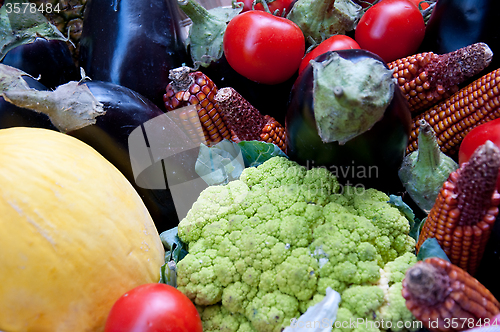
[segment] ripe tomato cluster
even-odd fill
[[[422,1],[421,9],[429,5],[421,0],[381,0],[368,8],[359,21],[354,33],[354,39],[345,35],[336,35],[325,40],[311,51],[306,53],[306,40],[301,30],[294,22],[283,17],[270,14],[274,12],[285,13],[293,6],[293,0],[273,0],[266,3],[271,13],[266,12],[262,4],[263,0],[256,1],[246,0],[243,12],[235,17],[229,22],[224,37],[224,53],[230,66],[238,73],[255,82],[272,85],[283,82],[290,78],[296,73],[302,71],[312,59],[325,52],[344,49],[365,49],[380,56],[384,61],[389,62],[415,53],[423,40],[425,33],[425,25],[423,17],[418,5]]]

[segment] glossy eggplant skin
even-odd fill
[[[0,129],[15,127],[31,127],[57,130],[50,121],[49,117],[44,114],[35,112],[30,110],[18,107],[4,100],[5,99],[0,95]],[[47,87],[31,77],[26,76],[22,78],[28,83],[30,88],[41,90],[47,90]]]
[[[80,76],[79,72],[73,60],[68,46],[64,41],[56,40],[49,40],[42,38],[36,38],[33,42],[15,47],[6,54],[1,63],[20,69],[36,78],[40,77],[38,81],[50,89],[54,89],[58,86],[73,80],[79,80]]]
[[[500,2],[496,0],[439,0],[437,3],[427,24],[425,36],[419,51],[430,51],[441,54],[450,52],[477,42],[485,42],[492,50],[494,55],[491,63],[487,70],[491,71],[500,67],[500,32],[498,27],[500,8]]]
[[[406,99],[395,84],[393,99],[387,108],[382,119],[375,123],[371,129],[341,145],[336,142],[323,143],[318,133],[314,114],[313,91],[313,68],[309,65],[298,78],[292,89],[286,120],[286,127],[288,139],[288,156],[293,160],[309,168],[316,166],[325,167],[333,172],[338,177],[340,184],[369,188],[375,188],[388,193],[401,193],[404,189],[398,177],[397,172],[402,162],[411,127],[411,117]],[[336,51],[342,58],[355,62],[370,56],[383,62],[378,56],[363,50]],[[328,53],[319,56],[315,60],[320,62],[328,58]]]
[[[164,114],[157,106],[133,90],[109,82],[95,81],[89,81],[84,83],[90,90],[96,99],[104,105],[105,115],[97,117],[96,123],[68,133],[90,145],[101,154],[124,174],[142,198],[152,217],[159,232],[175,227],[179,222],[171,194],[169,189],[148,189],[140,187],[136,183],[132,169],[128,144],[128,139],[131,132],[146,122]]]
[[[211,63],[209,67],[199,69],[215,82],[218,88],[229,87],[233,88],[264,115],[269,115],[273,117],[282,124],[284,124],[287,110],[287,106],[289,99],[291,89],[297,77],[296,74],[286,81],[282,83],[274,85],[268,85],[259,83],[252,81],[237,73],[229,64],[224,55],[218,61]]]
[[[160,108],[164,110],[163,99],[165,88],[170,81],[168,78],[169,70],[180,66],[184,63],[189,64],[190,60],[184,45],[184,38],[179,24],[181,20],[180,11],[175,0],[88,0],[86,6],[83,28],[80,44],[80,65],[91,79],[110,82],[127,87],[137,92],[150,100]]]

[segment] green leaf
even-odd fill
[[[200,145],[199,154],[195,166],[196,173],[209,185],[222,185],[239,178],[244,168],[258,166],[274,156],[278,156],[287,157],[279,147],[274,144],[260,141],[244,141],[237,143],[228,140],[224,140],[211,147],[204,145]]]
[[[31,11],[30,7],[26,7],[26,1],[22,0],[6,0],[4,4],[0,9],[0,61],[5,57],[6,53],[15,47],[33,42],[35,38],[39,37],[64,41],[68,40],[59,30],[46,19],[42,13],[37,10]]]
[[[399,209],[401,213],[412,223],[415,221],[415,216],[413,210],[403,201],[401,196],[392,195],[388,196],[390,197],[390,199],[388,203]]]
[[[174,287],[177,287],[177,268],[176,263],[172,260],[171,260],[162,265],[160,269],[160,278],[159,283],[163,283]]]
[[[239,178],[245,166],[241,153],[241,149],[237,144],[228,140],[224,140],[211,147],[201,144],[198,157],[195,166],[196,173],[210,186],[226,184],[231,181]]]
[[[419,235],[424,223],[425,223],[426,218],[425,218],[421,220],[417,218],[416,218],[414,222],[410,222],[410,229],[409,236],[410,236],[417,241],[418,241]]]
[[[352,0],[338,0],[334,1],[328,0],[297,0],[286,18],[292,21],[300,27],[307,41],[311,38],[319,43],[324,40],[334,35],[340,34],[344,34],[348,31],[354,30],[358,21],[363,14],[363,8]]]
[[[450,261],[445,253],[440,246],[436,238],[427,238],[421,246],[418,253],[417,258],[418,261],[422,261],[428,258],[432,257],[436,257],[441,258],[445,260]]]
[[[166,231],[165,231],[160,234],[160,238],[165,248],[165,262],[173,261],[176,263],[183,259],[187,254],[187,247],[178,236],[178,229],[179,228],[175,227]]]
[[[237,144],[241,149],[242,154],[244,162],[246,167],[255,167],[263,163],[274,156],[278,156],[287,157],[285,153],[275,144],[259,141],[242,141]]]
[[[189,31],[189,35],[185,42],[187,48],[189,47],[192,60],[196,67],[200,65],[207,68],[211,63],[219,60],[223,54],[223,38],[228,22],[242,11],[243,5],[235,5],[231,7],[216,7],[210,10],[205,9],[198,1],[191,0],[177,2],[182,11],[190,18],[192,23]]]

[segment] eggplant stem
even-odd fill
[[[418,166],[416,167],[423,167],[428,168],[431,172],[436,169],[440,165],[441,153],[440,149],[435,138],[435,134],[431,126],[423,119],[419,121],[419,127],[420,129],[418,139],[419,148],[418,151],[418,157],[416,163]]]
[[[341,86],[337,86],[332,89],[332,90],[335,96],[339,98],[343,96],[344,95],[344,91],[342,87]]]
[[[181,8],[184,13],[194,22],[204,22],[210,19],[216,19],[207,9],[197,2],[193,0],[178,0],[178,4]]]

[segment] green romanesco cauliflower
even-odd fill
[[[334,175],[324,168],[307,169],[283,157],[274,157],[259,166],[245,169],[239,179],[222,186],[212,186],[203,191],[186,216],[178,225],[178,235],[188,246],[189,254],[178,263],[178,288],[198,306],[206,331],[240,331],[277,332],[289,325],[292,318],[297,318],[311,306],[322,300],[328,286],[340,293],[342,298],[338,319],[364,319],[377,322],[381,319],[394,321],[398,319],[414,320],[406,310],[402,296],[398,291],[405,269],[413,262],[415,242],[409,235],[409,222],[397,209],[388,203],[390,197],[377,190],[341,186]],[[383,328],[363,329],[348,327],[334,331],[381,331]],[[380,285],[381,278],[387,281],[387,285]]]
[[[385,330],[389,330],[393,332],[410,331],[416,331],[421,325],[406,307],[404,299],[401,294],[404,274],[408,268],[417,262],[416,256],[412,252],[408,252],[389,262],[380,271],[380,277],[376,285],[369,284],[352,286],[342,293],[342,300],[339,309],[342,315],[338,316],[332,332],[346,332],[369,331],[376,327],[375,331]]]

